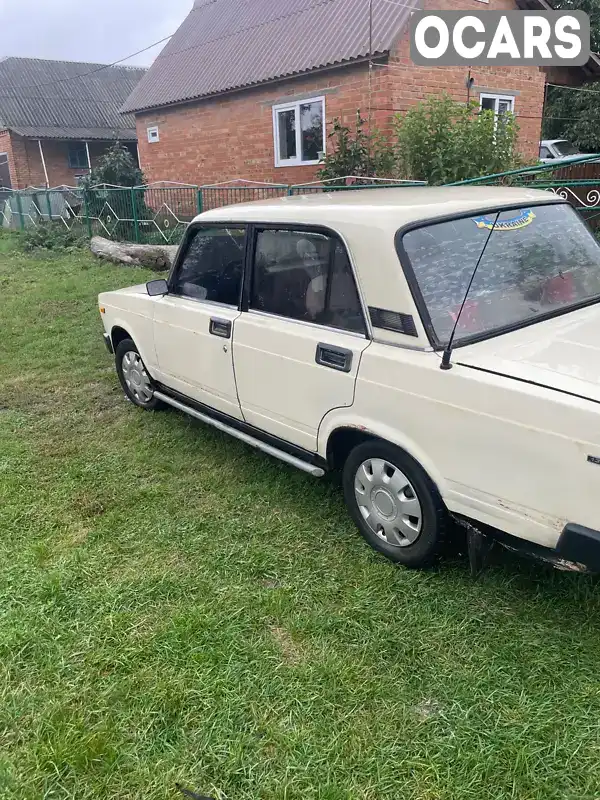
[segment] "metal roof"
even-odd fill
[[[222,0],[196,0],[193,9],[128,99],[123,108],[127,112],[156,108],[209,96],[367,57],[370,51],[369,0]],[[404,29],[412,10],[419,5],[418,0],[373,0],[372,54],[386,54]]]
[[[10,57],[0,60],[0,128],[9,129],[24,136],[38,138],[123,140],[132,142],[136,137],[134,116],[120,114],[120,107],[145,73],[146,69],[119,66],[106,68],[101,64]]]

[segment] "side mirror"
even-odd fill
[[[166,279],[157,279],[146,283],[146,287],[148,295],[152,297],[159,296],[163,296],[168,294],[168,285]]]

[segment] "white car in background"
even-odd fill
[[[577,147],[567,140],[563,139],[553,139],[551,140],[543,140],[540,144],[539,160],[544,163],[559,162],[567,162],[582,158],[591,157],[597,154],[588,154],[580,152]]]
[[[390,559],[413,568],[427,565],[438,555],[451,518],[521,545],[552,562],[600,569],[600,247],[574,208],[554,194],[518,188],[421,187],[322,193],[219,208],[198,216],[189,226],[169,278],[99,295],[106,345],[113,354],[124,394],[136,405],[151,411],[167,404],[315,476],[341,469],[347,509],[366,541]]]

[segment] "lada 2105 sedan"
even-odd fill
[[[406,188],[322,193],[226,207],[201,214],[190,224],[169,278],[99,295],[107,347],[115,354],[117,372],[126,396],[135,404],[150,411],[166,403],[318,477],[333,469],[342,470],[346,507],[366,541],[389,558],[412,568],[429,564],[439,552],[449,517],[517,539],[552,557],[598,570],[600,561],[600,246],[573,207],[551,193],[515,188]]]

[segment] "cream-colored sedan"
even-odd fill
[[[107,347],[116,355],[116,369],[127,398],[146,410],[169,404],[313,475],[341,469],[347,508],[364,538],[387,557],[408,566],[425,566],[438,555],[450,517],[508,538],[551,560],[600,567],[600,247],[578,214],[559,197],[540,191],[505,188],[413,188],[329,192],[228,207],[201,214],[189,227],[169,279],[99,295]]]

